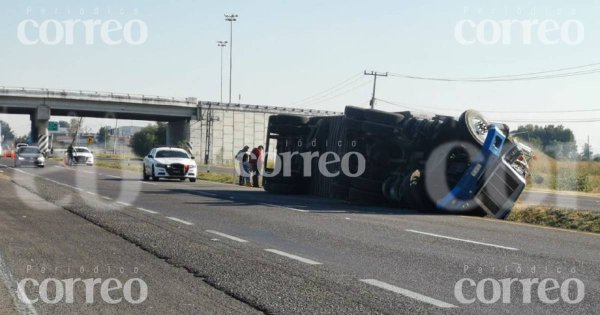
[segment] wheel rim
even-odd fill
[[[467,120],[467,125],[472,134],[476,137],[476,140],[482,144],[484,142],[488,132],[488,122],[482,116],[475,114],[476,115],[469,116]]]

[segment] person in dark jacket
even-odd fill
[[[250,168],[253,175],[252,176],[252,186],[255,187],[259,187],[260,168],[262,168],[262,164],[264,147],[260,145],[256,148],[255,148],[251,151],[250,158]]]
[[[244,146],[236,155],[235,159],[239,164],[239,180],[238,184],[241,186],[248,185],[250,181],[249,182],[250,173],[249,175],[250,170],[248,166],[249,164],[249,156],[248,149],[249,151],[249,146]]]

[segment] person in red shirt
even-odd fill
[[[250,155],[250,162],[251,170],[253,174],[252,177],[253,187],[259,187],[260,168],[262,168],[264,147],[260,144],[257,148],[253,148]]]

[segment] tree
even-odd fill
[[[157,123],[156,125],[152,125],[145,127],[141,130],[133,135],[130,141],[130,145],[132,148],[134,153],[139,156],[145,156],[154,147],[166,143],[166,127],[167,127],[165,123]]]
[[[15,138],[14,132],[12,130],[8,123],[4,122],[5,121],[0,120],[0,134],[1,134],[3,138],[2,140],[5,141],[9,141]]]
[[[66,121],[61,120],[60,122],[59,120],[59,126],[60,128],[64,128],[69,129],[70,127],[70,123]]]
[[[71,137],[73,141],[74,143],[79,133],[83,123],[83,118],[72,118],[69,124],[68,132],[70,137]]]
[[[108,140],[110,129],[110,127],[106,126],[104,126],[99,129],[99,130],[96,137],[97,138],[97,142],[102,143],[106,142],[107,138]]]
[[[518,136],[520,138],[527,141],[544,152],[546,154],[554,158],[561,159],[575,159],[578,157],[577,148],[573,132],[569,129],[561,125],[556,126],[552,125],[542,126],[529,124],[524,126],[519,126],[515,132]]]

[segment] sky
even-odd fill
[[[220,101],[221,52],[215,41],[229,39],[229,25],[222,15],[234,13],[239,16],[233,27],[232,101],[253,104],[323,109],[342,111],[345,105],[367,106],[372,92],[372,77],[360,75],[364,70],[443,78],[471,78],[536,72],[597,63],[600,59],[600,1],[412,1],[384,0],[362,1],[320,0],[289,1],[259,0],[190,1],[69,1],[5,1],[0,7],[0,86],[102,91],[198,98],[207,101]],[[592,146],[600,153],[600,111],[590,111],[600,108],[600,73],[543,80],[488,82],[456,82],[407,79],[393,76],[377,78],[377,109],[397,111],[415,108],[430,112],[455,115],[468,108],[480,110],[494,121],[508,121],[512,128],[522,121],[561,123],[574,131],[580,148],[589,135]],[[72,46],[61,42],[53,46],[41,42],[28,46],[19,39],[18,29],[27,19],[40,23],[49,20],[63,21],[76,19],[126,22],[139,19],[147,28],[147,38],[143,43],[110,45],[102,40],[100,25],[91,37],[95,44],[86,45],[84,31],[76,29]],[[532,41],[526,44],[519,29],[495,30],[494,26],[505,20],[554,22],[567,30],[563,40],[559,30],[551,33],[558,42],[550,44],[540,39],[539,26],[532,28]],[[18,134],[28,133],[29,117],[0,114],[0,119],[7,120]],[[224,101],[228,100],[229,46],[224,49]],[[456,34],[457,24],[463,20],[473,21],[475,26],[464,28],[460,34],[475,42],[469,44],[461,43]],[[114,120],[86,119],[86,126],[93,131],[103,125],[114,125]],[[486,43],[496,31],[507,38],[507,42]],[[26,34],[28,39],[41,37],[41,30],[29,27]],[[581,31],[564,26],[573,19],[582,27]],[[143,125],[149,122],[121,121],[118,125]],[[476,37],[476,26],[486,32],[480,41]],[[568,43],[579,35],[583,38],[575,43]],[[124,37],[117,31],[114,37]]]

